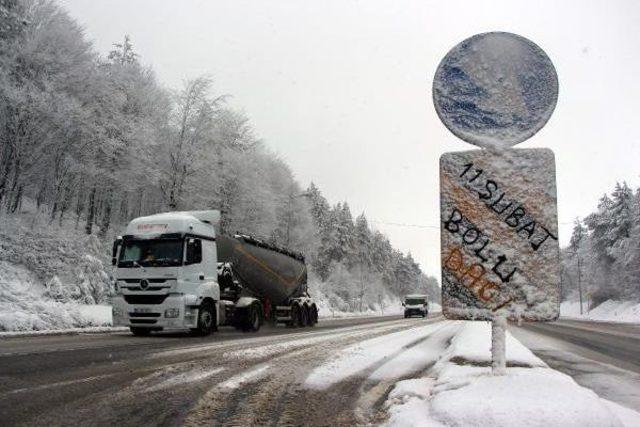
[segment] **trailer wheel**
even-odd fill
[[[204,302],[200,307],[198,311],[198,319],[197,328],[191,329],[199,335],[206,336],[210,334],[215,329],[216,317],[215,309],[213,305],[209,302]]]
[[[248,307],[246,316],[244,320],[243,330],[248,331],[257,332],[260,328],[262,322],[261,315],[261,311],[259,306],[254,303]]]
[[[287,322],[287,326],[292,328],[296,328],[300,326],[300,307],[296,304],[295,304],[291,306],[291,310],[290,314],[291,320]]]
[[[305,327],[309,325],[310,321],[308,306],[304,305],[301,307],[300,314],[300,325],[301,327]]]
[[[149,328],[131,327],[130,326],[130,330],[134,336],[146,336],[150,335],[151,330]]]
[[[310,307],[309,314],[309,322],[307,326],[313,327],[318,321],[318,312],[317,307],[314,305]]]

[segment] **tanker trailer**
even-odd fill
[[[232,237],[219,235],[216,240],[219,266],[219,281],[221,292],[221,300],[229,302],[225,305],[225,322],[246,330],[256,330],[263,319],[272,323],[283,323],[291,327],[316,325],[318,318],[317,304],[310,298],[307,289],[307,272],[304,255],[268,243],[245,234],[237,234]]]

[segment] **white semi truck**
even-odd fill
[[[316,304],[307,291],[307,273],[304,258],[301,254],[271,245],[247,235],[226,236],[217,233],[220,216],[219,211],[191,211],[158,214],[134,219],[128,224],[125,235],[116,239],[113,246],[112,262],[114,266],[115,295],[112,299],[114,326],[128,326],[134,335],[146,335],[153,331],[172,329],[188,329],[206,336],[223,324],[249,331],[257,331],[265,321],[284,323],[290,327],[313,326],[318,321],[318,312]]]

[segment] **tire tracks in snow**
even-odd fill
[[[259,366],[269,365],[259,377],[228,391],[217,384],[208,390],[189,412],[185,420],[185,425],[212,425],[235,426],[258,425],[286,426],[293,425],[331,425],[360,424],[362,419],[357,417],[354,408],[363,384],[368,376],[390,359],[383,360],[367,371],[364,379],[360,376],[346,378],[328,390],[316,390],[303,386],[313,367],[320,366],[343,349],[360,342],[390,334],[438,324],[439,319],[433,319],[415,324],[413,320],[401,320],[391,325],[386,324],[375,326],[368,325],[364,327],[330,334],[324,337],[309,337],[307,333],[304,338],[291,340],[250,349],[244,356],[241,352],[227,352],[227,359],[237,357],[240,369],[234,369],[233,375],[238,376]],[[422,335],[411,344],[418,345],[427,339]],[[393,352],[394,358],[405,350],[401,348]]]

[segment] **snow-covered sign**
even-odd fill
[[[443,123],[459,138],[480,147],[508,147],[528,139],[545,125],[555,108],[558,95],[558,79],[554,66],[542,49],[529,40],[514,34],[502,32],[490,32],[473,36],[456,45],[442,60],[436,72],[433,85],[433,97],[436,110]]]
[[[559,315],[559,255],[554,155],[549,149],[505,149],[498,152],[479,150],[443,154],[440,160],[442,289],[443,314],[448,318],[463,319],[491,319],[498,314],[514,319],[537,320],[554,320]]]
[[[443,123],[459,138],[485,149],[443,154],[440,164],[441,196],[442,292],[443,312],[447,318],[489,320],[505,317],[530,320],[554,320],[559,315],[559,256],[554,155],[549,149],[514,149],[510,147],[529,138],[544,126],[555,108],[558,92],[558,79],[553,65],[542,49],[527,39],[510,33],[493,32],[476,35],[455,46],[444,58],[436,71],[433,87],[433,99],[436,110]]]

